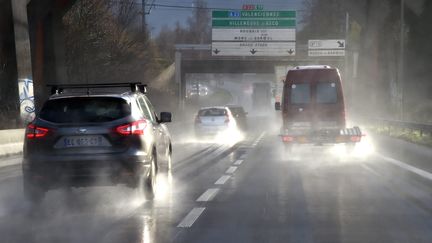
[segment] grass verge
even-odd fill
[[[398,127],[390,126],[369,126],[368,129],[373,132],[380,134],[389,136],[393,137],[414,143],[424,145],[431,147],[432,147],[432,134],[428,133],[421,133],[421,131],[417,130],[406,129]]]

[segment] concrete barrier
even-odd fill
[[[21,153],[22,151],[24,135],[24,129],[11,129],[7,130],[0,130],[0,156],[6,156]]]
[[[23,129],[10,129],[6,130],[0,130],[0,145],[2,145],[12,143],[22,143],[24,138],[24,134],[25,130]]]

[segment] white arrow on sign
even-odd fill
[[[345,49],[345,40],[341,39],[335,39],[331,40],[310,40],[308,41],[308,45],[309,49]]]
[[[295,56],[295,42],[212,42],[212,56]],[[215,54],[215,50],[218,50],[219,52]]]

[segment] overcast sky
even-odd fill
[[[147,15],[147,23],[152,31],[152,36],[156,36],[164,25],[169,27],[173,27],[177,21],[184,23],[187,18],[192,13],[192,9],[182,8],[181,6],[187,7],[193,7],[194,0],[155,0],[154,3],[161,5],[180,6],[181,7],[166,7],[157,6],[152,9],[149,15]],[[208,8],[224,8],[241,9],[243,4],[263,4],[265,10],[304,10],[303,0],[256,0],[252,1],[238,0],[207,0]],[[148,3],[152,3],[154,0],[147,0]],[[297,14],[301,19],[301,11]]]

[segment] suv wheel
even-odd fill
[[[169,146],[168,150],[167,148],[166,157],[166,167],[167,172],[170,172],[172,168],[172,157],[171,146]]]
[[[155,192],[155,188],[157,172],[156,163],[156,159],[155,154],[152,158],[151,162],[151,166],[148,174],[146,175],[140,175],[136,184],[136,188],[135,189],[139,197],[140,197],[144,196],[146,200],[151,200],[154,198]]]
[[[43,199],[45,195],[46,192],[43,187],[35,183],[28,179],[24,179],[23,184],[23,190],[25,198],[31,202],[32,203],[40,203]]]

